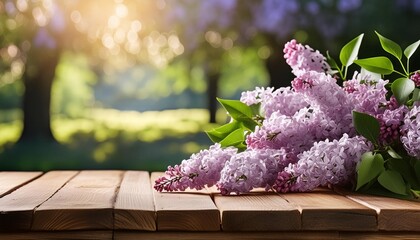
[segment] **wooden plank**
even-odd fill
[[[51,198],[36,209],[34,213],[34,218],[32,230],[80,230],[103,229],[113,229],[113,208],[117,191],[121,181],[123,173],[122,171],[83,171],[70,181]]]
[[[281,194],[282,197],[299,208],[302,215],[302,230],[325,230],[348,231],[373,231],[377,230],[376,211],[326,189],[316,191],[307,193],[295,193]]]
[[[77,171],[53,171],[45,174],[39,178],[25,185],[0,199],[0,230],[6,230],[10,231],[17,230],[29,230],[31,227],[31,223],[33,216],[33,212],[35,208],[44,202],[49,198],[57,191],[68,181],[78,173]]]
[[[204,193],[203,191],[175,192],[170,193],[166,192],[162,193],[153,190],[154,199],[157,216],[157,229],[160,231],[166,231],[170,230],[177,231],[220,231],[220,213],[212,200],[209,193]],[[152,185],[156,179],[164,173],[152,173],[151,180],[152,178]]]
[[[0,198],[9,193],[15,190],[19,187],[27,183],[35,178],[40,176],[43,172],[0,172]]]
[[[246,195],[232,196],[223,196],[219,194],[214,195],[214,200],[216,205],[221,213],[222,227],[223,231],[276,231],[297,230],[301,228],[301,216],[298,209],[276,194],[272,193],[263,193],[251,193]]]
[[[420,227],[420,202],[411,201],[392,198],[378,196],[368,195],[363,195],[356,193],[346,192],[342,190],[340,192],[350,199],[366,206],[372,208],[376,210],[378,215],[378,226],[379,230],[394,231],[419,231]]]
[[[151,186],[149,173],[142,171],[127,171],[124,175],[116,201],[114,209],[115,229],[156,231],[156,217],[152,190]]]
[[[380,231],[378,232],[340,232],[340,239],[345,240],[352,240],[356,239],[361,240],[390,240],[394,239],[416,240],[420,239],[420,232],[390,232]]]
[[[47,232],[33,231],[31,232],[16,232],[0,233],[0,239],[17,240],[37,240],[52,239],[56,240],[65,239],[94,240],[100,240],[104,239],[105,240],[109,239],[109,240],[113,239],[113,231],[53,231]]]
[[[114,240],[135,240],[139,239],[158,240],[162,239],[169,240],[212,240],[216,239],[231,240],[278,240],[285,239],[289,240],[298,239],[317,240],[321,239],[325,240],[334,239],[339,239],[339,233],[331,231],[306,231],[296,232],[298,231],[290,232],[227,232],[152,232],[124,232],[116,231],[114,234]]]

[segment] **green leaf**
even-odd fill
[[[380,125],[377,119],[374,117],[367,114],[355,111],[353,111],[353,124],[357,132],[373,143],[377,143],[378,137],[379,139],[380,129]]]
[[[363,59],[355,60],[354,63],[355,63],[361,67],[371,72],[377,73],[385,75],[391,74],[394,70],[392,62],[386,57],[381,56],[379,57],[375,57]]]
[[[417,41],[410,45],[404,50],[404,54],[407,58],[408,60],[412,55],[415,51],[416,51],[420,44],[420,40]]]
[[[335,60],[330,56],[328,51],[326,52],[327,56],[327,63],[329,64],[332,69],[339,69],[339,67]]]
[[[361,187],[377,177],[380,173],[384,171],[384,160],[381,154],[377,153],[378,154],[374,154],[371,152],[365,152],[361,157],[361,161],[357,169],[358,176],[357,177],[357,185],[356,190],[360,189]]]
[[[387,52],[391,54],[397,58],[397,59],[401,60],[402,56],[402,50],[400,46],[396,43],[393,41],[389,39],[384,37],[377,32],[375,31],[380,41],[382,48]]]
[[[246,119],[251,119],[252,121],[252,116],[253,112],[252,108],[238,100],[229,100],[217,98],[217,99],[229,114],[230,116],[236,120],[240,121]]]
[[[403,195],[407,195],[407,187],[401,175],[401,174],[396,171],[392,170],[386,170],[381,173],[378,178],[378,182],[385,188],[390,191],[394,193]]]
[[[415,88],[413,91],[412,101],[414,102],[416,101],[420,101],[420,90],[419,88]]]
[[[403,159],[390,159],[387,161],[390,169],[400,173],[404,180],[409,183],[411,187],[418,189],[420,186],[413,168],[408,161],[407,161]]]
[[[339,58],[342,64],[343,65],[347,67],[351,65],[357,57],[360,47],[364,34],[360,34],[360,35],[349,42],[341,49]]]
[[[242,144],[245,139],[244,129],[238,129],[232,132],[221,141],[220,142],[220,143],[222,147],[235,146]]]
[[[415,83],[411,80],[407,78],[399,78],[392,83],[391,88],[393,94],[400,105],[406,104],[405,103],[411,93],[415,88]]]
[[[392,147],[388,147],[388,150],[387,151],[390,156],[395,159],[402,159],[402,158]]]
[[[221,141],[225,138],[232,132],[241,127],[241,125],[235,120],[231,122],[216,128],[215,128],[205,132],[211,140],[216,143]]]

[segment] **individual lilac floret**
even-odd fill
[[[250,149],[233,156],[226,164],[221,173],[221,177],[217,185],[222,195],[226,195],[232,193],[240,194],[241,193],[246,193],[253,189],[262,187],[268,189],[273,185],[279,171],[280,171],[291,162],[295,162],[297,158],[283,150],[265,149]]]
[[[383,145],[388,145],[399,139],[400,135],[399,131],[403,121],[405,115],[408,110],[406,106],[404,105],[398,108],[394,109],[386,109],[383,114],[378,114],[376,117],[378,120],[380,124],[380,137],[379,142]]]
[[[265,88],[267,89],[257,87],[254,91],[243,92],[240,101],[248,105],[251,105],[260,103],[261,105],[262,112],[265,118],[270,117],[272,113],[277,112],[287,116],[292,116],[299,110],[308,105],[301,94],[294,91],[289,87],[282,87],[278,89],[274,90],[274,88]]]
[[[156,180],[154,187],[157,191],[174,191],[178,190],[182,191],[188,188],[201,190],[205,186],[213,186],[220,178],[220,173],[226,163],[233,155],[237,153],[237,149],[233,147],[222,148],[220,144],[216,143],[207,150],[202,150],[198,153],[193,155],[187,160],[183,160],[180,165],[176,165],[173,167],[169,166],[167,172],[166,170],[165,175]]]
[[[420,86],[420,71],[416,71],[410,78],[412,80],[413,80],[417,88],[418,87]]]
[[[403,144],[409,155],[414,157],[420,160],[420,106],[415,106],[405,115],[403,124],[401,127],[401,135],[400,139]]]
[[[347,183],[354,177],[356,166],[360,160],[362,154],[372,149],[372,146],[363,138],[358,136],[350,138],[346,133],[341,139],[331,141],[327,140],[315,143],[313,147],[309,150],[304,152],[298,156],[299,159],[297,163],[288,165],[283,171],[279,173],[276,181],[273,187],[277,192],[301,192],[310,191],[320,186],[337,185],[341,185]]]
[[[286,61],[291,67],[293,72],[297,77],[308,71],[325,72],[329,71],[330,67],[326,61],[326,59],[317,49],[316,51],[307,45],[305,46],[299,43],[293,39],[285,44],[283,51],[284,53],[284,57]]]

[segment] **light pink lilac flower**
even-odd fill
[[[335,185],[348,183],[353,176],[354,178],[356,166],[360,160],[363,153],[372,149],[372,146],[364,138],[357,136],[352,138],[345,134],[338,140],[326,140],[315,143],[311,149],[300,154],[298,162],[294,164],[290,164],[281,172],[279,172],[277,179],[273,187],[277,192],[302,192],[309,191],[321,186]]]
[[[263,187],[269,189],[273,184],[279,171],[280,171],[291,162],[297,161],[296,160],[293,155],[287,154],[285,150],[281,149],[250,149],[234,155],[226,164],[221,172],[221,176],[217,185],[221,193],[225,195],[232,193],[246,193],[255,188]]]
[[[176,165],[173,167],[169,166],[164,176],[161,177],[155,181],[154,188],[159,191],[172,191],[179,190],[183,191],[187,188],[196,189],[201,189],[205,186],[213,186],[220,178],[220,173],[226,163],[233,155],[237,153],[237,149],[233,147],[222,148],[220,144],[216,143],[207,150],[202,150],[198,153],[193,155],[187,160],[183,160],[180,165]]]
[[[348,94],[348,99],[351,101],[355,111],[366,113],[374,116],[383,112],[385,109],[381,107],[388,105],[389,103],[386,98],[387,91],[385,86],[389,81],[380,79],[378,80],[363,80],[353,79],[346,82],[345,89]]]
[[[287,116],[292,116],[299,110],[308,105],[308,104],[304,99],[301,94],[294,91],[289,87],[282,87],[278,89],[274,90],[274,88],[265,88],[267,89],[257,87],[255,90],[243,92],[240,101],[248,105],[251,105],[260,103],[263,115],[266,118],[270,117],[272,113],[277,112]]]
[[[401,135],[400,139],[403,144],[409,155],[414,157],[420,160],[420,106],[415,106],[405,115],[403,124],[401,127]]]
[[[285,44],[283,52],[284,52],[284,57],[286,61],[291,67],[293,72],[297,77],[308,71],[325,72],[329,71],[330,67],[326,61],[326,59],[318,50],[314,51],[311,47],[302,45],[293,39]]]

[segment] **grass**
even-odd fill
[[[108,109],[93,109],[85,118],[71,119],[55,116],[52,121],[53,132],[59,143],[50,143],[40,142],[16,144],[18,138],[22,128],[21,121],[16,116],[0,123],[0,170],[35,170],[68,169],[126,169],[156,171],[164,171],[168,165],[180,163],[182,159],[186,159],[193,153],[207,147],[211,144],[203,130],[215,127],[207,123],[209,114],[203,109],[183,109],[154,112],[131,112]]]

